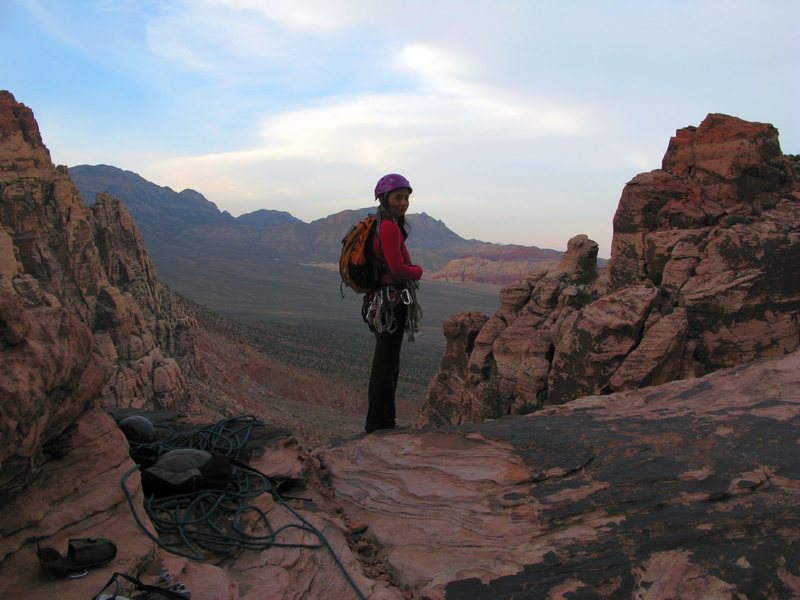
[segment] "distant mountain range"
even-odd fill
[[[233,261],[239,263],[244,259],[257,265],[276,260],[290,260],[316,264],[337,262],[343,236],[356,220],[375,210],[375,206],[352,210],[347,210],[307,223],[286,212],[264,209],[236,217],[225,211],[221,211],[201,194],[190,189],[179,192],[148,181],[135,173],[107,165],[70,167],[70,173],[86,204],[93,204],[96,194],[106,192],[122,200],[136,221],[148,249],[161,272],[165,269],[161,257],[169,256],[172,262]],[[457,281],[505,284],[520,278],[537,262],[556,260],[563,252],[531,246],[495,244],[461,238],[443,223],[424,213],[407,215],[412,234],[408,242],[414,261],[425,268],[427,278]]]

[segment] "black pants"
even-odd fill
[[[392,333],[375,333],[376,342],[368,390],[368,409],[365,426],[365,432],[370,433],[378,429],[394,429],[396,424],[395,395],[400,367],[400,352],[404,334],[408,307],[401,302],[394,308],[397,325],[396,330]]]

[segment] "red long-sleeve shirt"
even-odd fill
[[[379,230],[379,236],[374,236],[372,242],[372,249],[376,256],[382,257],[388,268],[388,272],[382,276],[381,283],[385,285],[399,284],[411,280],[420,280],[424,270],[419,266],[412,264],[409,254],[405,245],[402,233],[398,225],[389,219],[381,219]]]

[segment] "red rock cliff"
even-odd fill
[[[488,320],[471,314],[454,315],[444,326],[448,342],[441,365],[429,389],[419,424],[471,422],[512,412],[524,412],[587,395],[631,389],[696,376],[763,357],[783,356],[800,346],[800,281],[795,268],[800,259],[800,159],[782,154],[775,127],[712,113],[697,127],[683,128],[671,139],[661,169],[638,175],[625,186],[615,217],[611,260],[601,274],[593,270],[598,247],[584,236],[575,237],[558,267],[533,271],[523,281],[502,289],[500,310]]]
[[[174,296],[158,282],[137,230],[125,207],[111,197],[101,196],[91,209],[85,207],[65,168],[53,166],[31,110],[16,101],[9,92],[0,92],[0,396],[3,410],[0,419],[0,494],[23,485],[40,460],[43,444],[58,435],[88,407],[100,399],[105,407],[139,406],[173,408],[185,402],[180,361],[190,369],[194,354],[194,323],[180,309]]]

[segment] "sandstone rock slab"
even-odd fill
[[[576,596],[598,598],[685,598],[794,597],[800,594],[800,565],[795,548],[800,524],[800,470],[796,459],[800,414],[800,353],[784,358],[720,371],[705,377],[604,396],[591,396],[530,415],[441,430],[371,436],[323,449],[319,457],[332,471],[332,484],[345,515],[365,524],[384,549],[396,585],[411,585],[426,599],[556,598]]]

